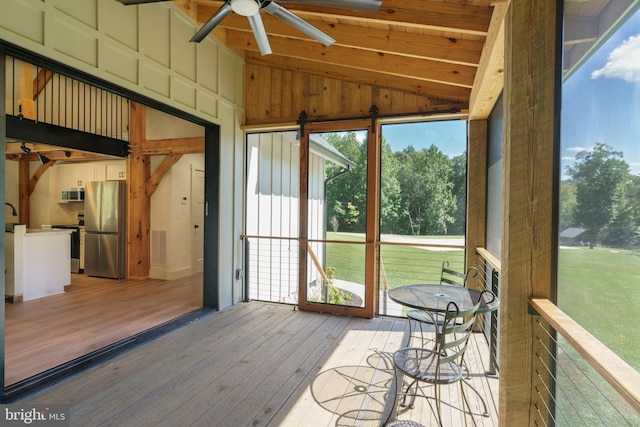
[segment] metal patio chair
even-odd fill
[[[445,260],[442,265],[440,283],[444,285],[458,286],[465,287],[468,279],[476,277],[478,274],[478,269],[475,267],[469,267],[464,273],[451,269],[447,260]],[[417,333],[412,326],[413,322],[416,322],[420,332],[420,338],[423,345],[430,340],[424,336],[428,333],[433,333],[434,329],[432,317],[428,315],[422,310],[411,310],[406,313],[409,324],[409,336],[412,337]],[[437,322],[440,322],[439,317]]]
[[[489,413],[485,400],[463,375],[463,359],[482,298],[487,297],[496,298],[490,291],[483,291],[476,305],[467,310],[459,310],[457,304],[450,302],[442,316],[442,322],[435,326],[434,348],[414,347],[407,347],[399,349],[394,353],[393,358],[396,373],[395,378],[396,384],[400,385],[401,393],[396,393],[393,409],[395,410],[396,403],[399,395],[404,393],[402,406],[406,406],[407,397],[411,396],[411,407],[418,393],[427,398],[419,383],[426,383],[434,386],[434,396],[438,423],[442,426],[441,411],[441,401],[440,386],[460,383],[462,395],[462,411],[471,414],[471,410],[465,410],[465,406],[470,409],[464,386],[471,388],[481,400],[485,411],[480,415],[488,417]],[[407,377],[412,380],[407,387],[406,392],[402,392],[403,381],[397,378]],[[412,388],[416,390],[410,394]]]

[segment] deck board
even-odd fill
[[[71,426],[169,426],[182,425],[205,426],[379,426],[386,415],[385,408],[393,378],[391,355],[407,339],[406,319],[388,317],[367,319],[294,311],[291,306],[253,301],[236,305],[220,312],[212,314],[23,399],[24,403],[71,403]],[[399,411],[398,418],[415,420],[429,426],[434,422],[427,400],[418,398],[415,409]],[[468,361],[473,370],[479,369],[483,362],[474,360],[484,338],[474,333]],[[444,425],[464,425],[465,417],[456,410],[450,410]],[[497,425],[495,412],[491,418],[474,417],[479,426]],[[473,381],[490,392],[489,380],[477,372]],[[448,398],[459,399],[458,386],[452,386],[447,392]]]

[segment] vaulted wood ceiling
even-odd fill
[[[507,0],[383,0],[380,12],[366,12],[347,9],[303,5],[292,2],[281,3],[287,9],[336,39],[336,44],[326,47],[273,16],[262,12],[262,18],[273,51],[271,55],[261,57],[247,18],[233,14],[225,18],[214,31],[214,35],[245,58],[247,63],[297,71],[408,92],[414,92],[456,102],[469,103],[472,96],[472,88],[477,83],[479,66],[483,60],[489,81],[500,80],[497,84],[491,84],[501,90],[502,42],[497,43]],[[201,26],[222,6],[223,1],[207,0],[175,0],[174,4],[183,10]],[[492,44],[486,49],[487,39]],[[494,53],[494,43],[499,51]]]

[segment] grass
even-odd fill
[[[443,261],[448,261],[452,267],[461,270],[464,266],[464,251],[460,250],[442,251],[433,251],[411,246],[381,245],[381,259],[389,288],[411,283],[438,283],[440,279],[440,273]],[[352,244],[331,243],[327,245],[327,267],[335,267],[335,278],[358,283],[364,283],[365,269],[365,249],[364,244]],[[364,238],[359,236],[350,234],[328,233],[328,240],[337,241],[344,241],[364,243]],[[422,239],[429,236],[417,236]],[[439,239],[443,236],[435,236]]]
[[[579,247],[559,250],[558,303],[559,307],[634,368],[640,371],[640,322],[636,318],[640,304],[640,253],[631,251],[597,247],[593,249]],[[638,420],[636,414],[624,412],[627,422],[607,404],[601,407],[602,399],[600,393],[608,393],[608,386],[567,343],[563,343],[566,353],[560,355],[559,383],[564,389],[558,397],[558,425],[572,425],[597,423],[603,419],[616,420],[626,423]],[[462,271],[464,263],[464,251],[431,251],[411,246],[381,245],[382,264],[389,288],[411,283],[438,283],[443,260],[449,261],[454,268]],[[336,278],[364,284],[364,259],[365,249],[363,244],[350,244],[332,243],[327,245],[327,265],[335,268]],[[365,242],[361,236],[330,233],[329,240]],[[576,383],[581,392],[572,391],[571,381]],[[575,367],[566,359],[569,355],[576,363]],[[609,399],[614,400],[618,397],[613,395]]]
[[[558,256],[560,266],[558,300],[559,307],[636,369],[640,371],[640,329],[637,315],[640,304],[640,254],[636,252],[599,247],[593,249],[578,247],[569,249],[561,249]],[[464,252],[459,250],[445,251],[431,251],[411,246],[381,245],[381,260],[389,288],[411,283],[438,283],[442,262],[447,259],[455,269],[463,270]],[[365,267],[364,244],[351,244],[329,243],[327,247],[327,267],[335,267],[335,278],[364,284]],[[329,240],[365,243],[363,237],[350,234],[329,233]]]
[[[574,249],[561,249],[559,253],[558,306],[581,325],[637,370],[640,370],[640,323],[637,316],[640,305],[640,256],[635,252],[624,250],[614,250],[598,247],[591,249],[582,247]]]

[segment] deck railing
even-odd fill
[[[478,277],[480,281],[480,289],[486,289],[490,290],[500,299],[500,282],[501,262],[486,249],[480,247],[475,249],[479,257],[480,261],[476,267],[480,270]],[[495,310],[482,316],[479,323],[482,325],[482,330],[488,342],[490,351],[490,359],[488,375],[492,375],[497,376],[499,368],[498,360],[499,342],[499,310]]]
[[[640,374],[550,301],[545,299],[531,299],[530,304],[536,318],[534,332],[535,363],[534,370],[534,410],[537,415],[536,425],[561,425],[572,426],[583,425],[587,426],[598,425],[635,426],[640,425]]]

